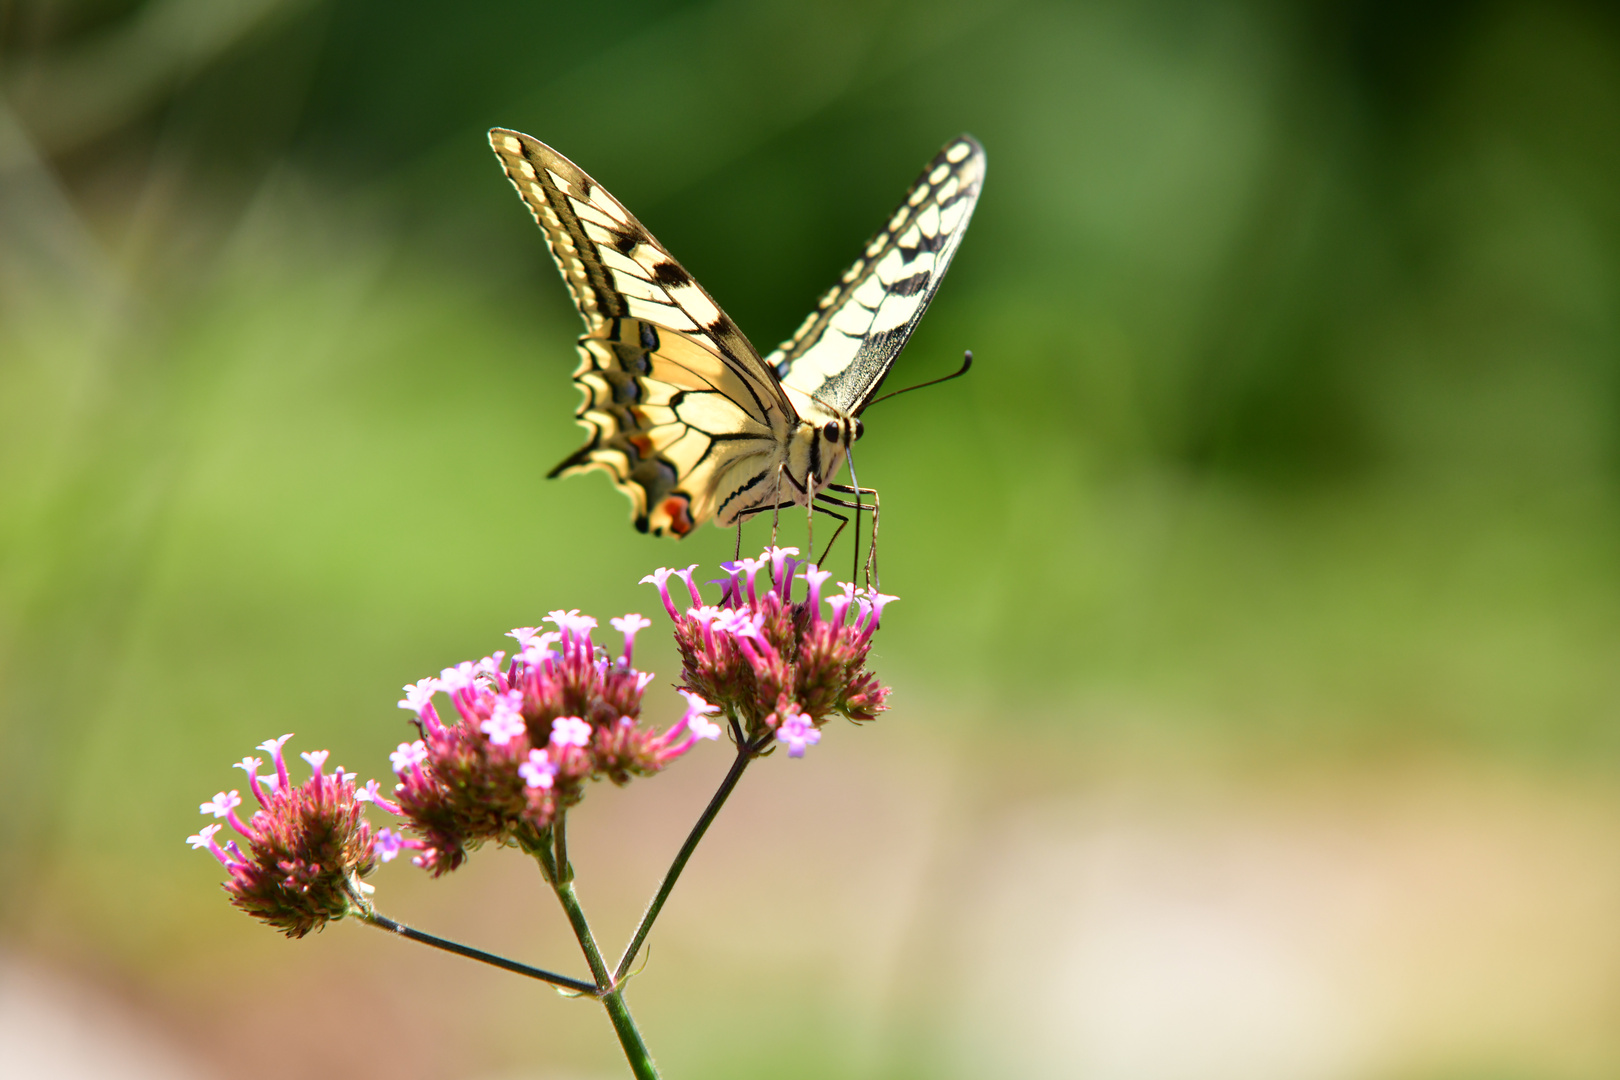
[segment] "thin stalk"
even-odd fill
[[[633,937],[623,953],[614,973],[614,984],[624,979],[681,873],[712,822],[739,781],[742,773],[764,743],[763,737],[759,745],[739,741],[737,756],[727,774],[675,857],[653,898],[646,909]]]
[[[374,912],[358,914],[363,922],[404,938],[593,997],[599,996],[599,988],[593,984],[515,961],[413,928]]]

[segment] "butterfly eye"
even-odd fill
[[[854,422],[854,430],[853,439],[858,440],[864,435],[864,424],[858,417]]]
[[[826,440],[830,442],[834,442],[838,441],[840,433],[840,425],[835,421],[827,421],[822,428],[822,433]]]

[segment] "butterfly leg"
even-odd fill
[[[789,481],[797,486],[785,463],[778,464],[778,469],[774,504],[771,508],[773,513],[772,522],[771,546],[776,547],[779,521],[779,511],[781,507],[795,505],[791,503],[782,503],[781,498],[781,482],[784,475],[788,477]]]
[[[734,553],[734,562],[740,561],[741,556],[742,532],[742,519],[740,515],[737,522],[737,531],[735,548]]]
[[[813,525],[814,521],[815,503],[814,494],[807,494],[805,501],[807,518],[806,523],[806,553],[810,556],[814,555]],[[834,538],[837,535],[835,531]]]
[[[746,509],[739,513],[739,522],[765,512],[789,508],[797,505],[797,502],[780,502],[774,505],[763,505]]]
[[[777,501],[773,508],[773,523],[772,544],[777,544],[776,531],[777,516],[774,511],[797,505],[799,500],[782,501],[780,497],[781,489],[781,480],[784,475],[792,487],[802,497],[807,509],[807,549],[810,554],[814,554],[813,533],[813,514],[812,505],[816,496],[810,477],[807,474],[807,481],[801,484],[788,469],[786,463],[778,464]]]
[[[878,578],[876,551],[880,518],[878,493],[875,489],[839,484],[828,484],[828,490],[856,496],[853,503],[833,500],[818,493],[818,498],[855,510],[871,509],[873,520],[868,557],[866,563],[868,585],[876,589]],[[855,541],[855,575],[859,575],[859,535]],[[872,502],[868,505],[862,501],[862,496],[870,496]]]
[[[836,506],[847,509],[857,509],[857,505],[831,496],[822,491],[815,495],[816,510],[838,519],[841,523],[823,553],[818,566],[824,562],[834,543],[848,522],[848,518],[827,508],[829,506]],[[851,575],[858,578],[859,556],[859,542],[856,538],[855,570]]]
[[[818,568],[824,564],[826,558],[837,539],[849,522],[846,516],[827,508],[826,503],[847,507],[849,505],[838,500],[833,500],[821,493],[817,493],[812,512],[824,513],[840,522],[819,559],[815,564]],[[810,554],[814,554],[813,545],[807,545]]]
[[[737,519],[738,529],[738,535],[734,559],[741,560],[741,534],[743,522],[748,519],[768,511],[773,512],[773,522],[777,511],[798,505],[794,502],[778,502],[771,505],[763,505],[750,508],[740,512]],[[773,526],[773,544],[775,538]]]

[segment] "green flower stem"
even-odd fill
[[[596,981],[592,991],[602,1002],[615,1029],[636,1080],[660,1080],[651,1055],[623,999],[622,991],[610,974],[571,881],[571,872],[566,863],[565,821],[560,817],[553,827],[553,845],[541,845],[538,854],[544,871],[565,911]]]
[[[739,743],[737,756],[723,781],[682,845],[643,916],[629,944],[622,955],[614,974],[615,983],[624,979],[681,873],[714,819],[739,781],[746,767],[774,735],[767,731],[754,743]]]
[[[596,985],[521,963],[412,928],[374,912],[358,913],[358,917],[365,923],[414,941],[583,994],[595,997],[600,993]]]
[[[567,915],[596,981],[596,990],[605,991],[612,987],[612,980],[571,882],[560,882],[553,887]]]
[[[573,874],[567,851],[567,836],[564,816],[560,815],[552,831],[554,847],[553,861],[554,873],[552,879],[554,883],[565,883],[573,881]]]
[[[661,1080],[651,1055],[634,1022],[623,999],[622,990],[616,988],[601,998],[617,1033],[633,1073],[638,1080]]]

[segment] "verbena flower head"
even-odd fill
[[[746,740],[754,741],[769,730],[797,757],[820,739],[820,729],[833,714],[864,722],[885,709],[889,690],[864,666],[885,606],[896,598],[842,582],[832,594],[822,596],[829,573],[797,561],[798,549],[771,547],[759,557],[721,565],[728,577],[712,583],[722,587],[718,604],[709,605],[692,579],[693,566],[681,571],[662,569],[642,580],[657,586],[663,605],[674,622],[686,689],[738,720]],[[680,578],[692,603],[671,594],[671,577]],[[794,600],[795,583],[805,580],[804,599]]]
[[[552,631],[527,626],[510,632],[520,650],[507,660],[504,653],[445,669],[439,677],[409,685],[400,706],[416,714],[421,739],[402,744],[390,757],[398,778],[394,802],[377,796],[378,805],[404,816],[414,837],[402,842],[418,851],[413,861],[439,875],[460,866],[470,850],[489,840],[535,850],[559,814],[582,799],[587,781],[605,778],[619,784],[658,772],[689,749],[699,736],[714,738],[719,730],[692,711],[663,734],[638,725],[642,696],[653,676],[632,666],[635,635],[649,622],[635,613],[611,621],[623,638],[623,649],[612,657],[592,640],[597,621],[574,610],[549,614]],[[433,704],[436,693],[448,695],[455,717],[447,723]]]
[[[259,777],[261,758],[249,756],[236,765],[246,771],[248,787],[260,806],[246,822],[235,811],[243,803],[238,791],[220,792],[199,807],[203,813],[225,819],[241,839],[219,844],[214,837],[224,826],[212,823],[187,839],[195,849],[207,849],[229,870],[230,878],[223,886],[233,905],[293,937],[300,937],[364,904],[363,895],[370,888],[358,880],[372,872],[380,859],[393,858],[385,842],[380,854],[360,807],[366,789],[356,790],[355,777],[341,768],[325,773],[326,750],[302,754],[313,770],[309,781],[293,786],[282,750],[290,734],[260,745],[270,754],[275,774]]]

